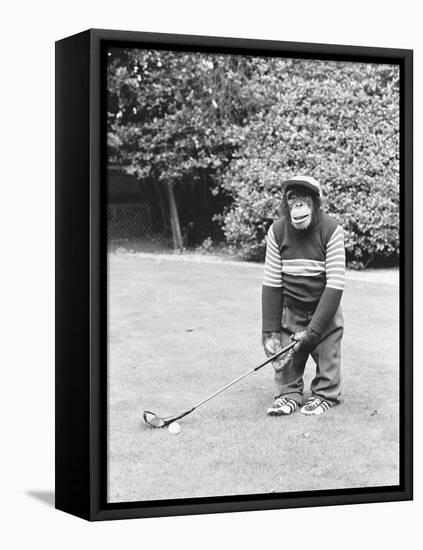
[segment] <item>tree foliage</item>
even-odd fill
[[[203,170],[219,175],[226,165],[235,144],[229,131],[230,126],[248,118],[254,110],[254,100],[246,83],[248,79],[248,57],[133,49],[126,51],[118,50],[110,55],[108,78],[109,101],[108,106],[108,140],[110,159],[125,163],[128,171],[142,178],[151,178],[155,181],[167,181],[175,184],[191,177],[195,180]]]
[[[183,244],[177,202],[174,187],[206,181],[214,193],[218,192],[216,185],[226,168],[236,143],[230,130],[232,126],[249,119],[256,108],[256,102],[247,84],[249,76],[249,59],[245,57],[170,51],[133,49],[127,50],[113,49],[109,52],[108,75],[108,140],[109,160],[123,166],[127,172],[152,185],[163,185],[168,197],[170,217],[175,248],[182,248]]]

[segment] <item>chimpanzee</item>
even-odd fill
[[[273,362],[277,392],[274,403],[269,407],[267,414],[276,416],[292,414],[301,407],[301,413],[308,415],[320,415],[336,404],[341,403],[341,377],[340,373],[341,343],[344,328],[343,315],[340,303],[344,288],[345,272],[345,254],[343,229],[333,218],[322,211],[321,204],[321,186],[317,180],[308,176],[296,176],[282,183],[283,194],[280,219],[274,222],[268,231],[262,297],[262,336],[265,353],[270,356],[294,340],[296,344],[293,349],[280,359]],[[302,406],[304,386],[303,375],[309,353],[316,364],[316,372],[311,384],[311,396]]]

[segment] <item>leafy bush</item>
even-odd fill
[[[398,67],[390,65],[300,60],[267,59],[257,63],[249,84],[257,96],[261,91],[262,109],[251,117],[245,126],[232,128],[238,147],[223,178],[223,187],[232,197],[232,202],[222,219],[224,232],[229,243],[236,247],[245,258],[258,260],[264,257],[266,229],[276,216],[281,197],[280,182],[296,174],[312,175],[323,184],[325,210],[336,217],[344,228],[347,258],[351,264],[362,266],[381,258],[396,260],[399,252],[399,75]]]

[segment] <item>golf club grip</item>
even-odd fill
[[[279,357],[291,349],[295,346],[297,342],[293,341],[288,345],[278,352],[273,355],[269,357],[262,363],[256,367],[255,367],[254,371],[257,371],[266,365]]]

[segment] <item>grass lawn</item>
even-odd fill
[[[399,362],[398,329],[398,287],[391,284],[348,280],[343,299],[345,330],[343,345],[343,368],[344,402],[321,417],[306,417],[298,413],[286,418],[266,417],[266,410],[274,397],[273,370],[271,364],[229,389],[181,421],[181,432],[177,435],[147,428],[142,421],[142,411],[147,408],[165,416],[181,412],[263,360],[264,356],[261,346],[261,284],[262,270],[260,266],[220,262],[208,263],[132,255],[109,254],[109,258],[108,469],[108,501],[114,502],[377,486],[399,484],[398,374]],[[313,375],[313,364],[311,360],[305,373],[307,388]]]

